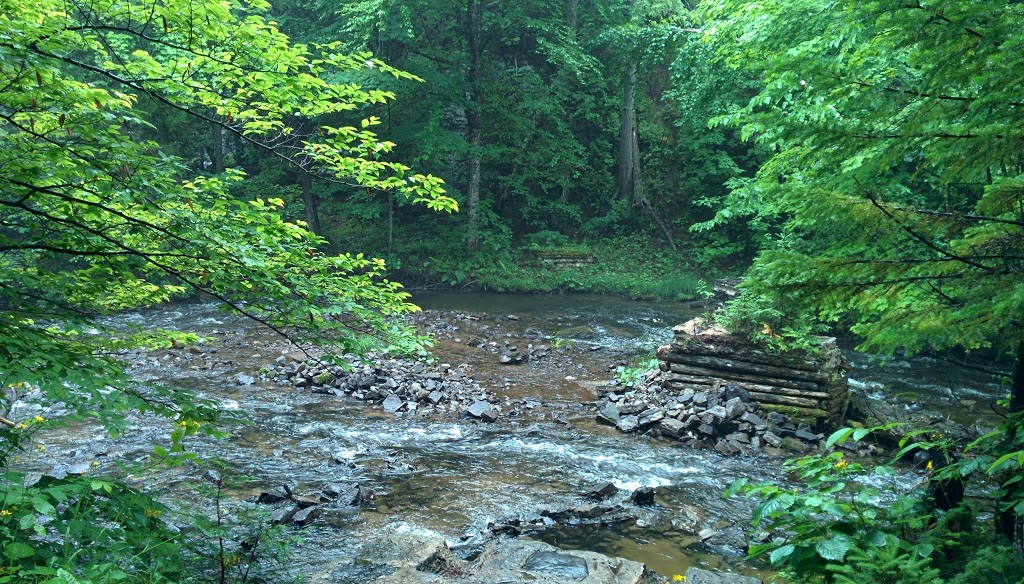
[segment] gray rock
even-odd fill
[[[655,490],[651,487],[640,487],[633,492],[630,497],[630,501],[636,505],[641,506],[653,506],[655,503]]]
[[[748,412],[748,404],[738,397],[734,397],[726,402],[724,407],[727,419],[735,419]]]
[[[398,411],[404,404],[403,400],[395,394],[391,394],[385,399],[383,403],[383,408],[386,413],[394,413]]]
[[[293,516],[300,510],[296,507],[287,507],[278,510],[272,513],[269,520],[271,524],[276,525],[284,524],[292,520]]]
[[[715,406],[707,409],[707,414],[709,414],[720,420],[725,419],[728,417],[726,408],[722,406]]]
[[[427,397],[428,401],[435,405],[442,401],[444,394],[440,391],[432,390]]]
[[[523,571],[534,573],[540,572],[548,576],[574,580],[580,580],[587,577],[589,573],[586,560],[580,557],[561,552],[542,550],[538,550],[529,556],[522,567]]]
[[[813,443],[817,442],[822,436],[811,432],[805,429],[798,429],[794,434],[795,437],[801,440],[806,442]]]
[[[638,416],[638,422],[641,426],[645,426],[663,419],[665,415],[665,411],[661,408],[652,407],[645,410]]]
[[[238,385],[247,386],[253,385],[255,382],[255,377],[251,375],[244,374],[238,373],[235,377],[236,382]]]
[[[611,425],[617,425],[620,419],[620,411],[614,404],[610,403],[601,409],[598,415],[598,421],[607,423]]]
[[[747,412],[742,415],[740,419],[744,422],[752,424],[755,427],[762,427],[766,425],[763,419],[757,415],[751,412]]]
[[[723,439],[717,442],[714,449],[721,454],[729,456],[739,454],[742,450],[739,444],[731,440]]]
[[[639,426],[638,416],[632,415],[621,417],[615,426],[621,431],[627,433],[635,431]]]
[[[765,443],[772,447],[776,448],[780,448],[782,445],[782,438],[770,431],[765,433],[762,437]]]
[[[687,584],[762,584],[762,580],[754,577],[732,574],[725,574],[707,571],[699,568],[691,567],[686,571],[685,575]]]
[[[492,408],[490,403],[484,400],[476,400],[465,410],[469,415],[487,422],[494,422],[497,418],[497,414]]]
[[[647,404],[642,401],[631,401],[633,402],[624,403],[619,406],[619,411],[621,415],[631,415],[638,414],[647,409]]]
[[[300,510],[293,515],[290,522],[303,527],[308,526],[315,518],[319,516],[321,511],[319,507],[308,507]]]
[[[592,487],[582,495],[586,498],[597,501],[601,501],[617,495],[619,489],[612,482],[608,482]]]
[[[679,438],[682,437],[686,429],[686,425],[682,422],[673,418],[665,418],[660,421],[659,428],[662,434],[675,438]]]
[[[749,392],[740,386],[731,385],[725,387],[723,394],[724,400],[739,399],[744,402],[750,402],[751,400]]]

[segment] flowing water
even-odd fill
[[[194,362],[186,351],[147,356],[138,362],[135,374],[144,379],[185,387],[220,401],[226,409],[247,413],[255,423],[240,427],[227,440],[196,439],[191,446],[226,460],[232,495],[242,499],[285,483],[298,492],[315,492],[332,483],[362,481],[376,490],[375,508],[324,507],[325,512],[306,532],[290,569],[304,581],[364,583],[382,572],[373,559],[389,532],[424,529],[440,532],[454,544],[473,541],[495,519],[575,506],[588,486],[609,481],[626,491],[642,486],[658,487],[658,505],[633,521],[613,527],[563,525],[535,536],[568,549],[586,549],[640,561],[664,575],[682,573],[691,565],[754,573],[757,569],[739,559],[739,527],[749,515],[749,503],[721,498],[721,492],[737,478],[780,479],[777,460],[733,457],[682,448],[669,441],[621,434],[615,429],[596,425],[582,402],[590,401],[615,366],[652,353],[656,346],[671,340],[671,326],[691,318],[698,311],[677,304],[633,302],[602,297],[418,293],[413,300],[427,309],[419,324],[438,333],[437,359],[466,368],[496,398],[510,404],[529,396],[540,405],[520,417],[505,416],[495,425],[456,419],[395,417],[360,402],[267,383],[240,387],[230,376],[253,372],[288,349],[279,338],[205,304],[178,305],[124,316],[126,323],[189,330],[218,339],[216,352]],[[114,443],[93,427],[79,426],[47,436],[47,452],[27,463],[42,470],[64,458],[99,461],[101,471],[114,471],[116,461],[140,460],[166,429],[150,420],[138,420],[133,430]],[[983,410],[999,389],[980,374],[917,366],[916,362],[907,369],[862,368],[852,374],[881,395],[903,392],[932,395],[931,387],[952,387]],[[499,364],[496,346],[551,347],[550,359],[517,366]],[[179,484],[198,481],[196,473],[164,473],[148,479],[150,486],[177,496]],[[704,543],[693,533],[708,528],[725,535]],[[928,407],[937,400],[908,400],[908,407]]]

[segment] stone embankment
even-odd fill
[[[337,365],[285,356],[281,356],[260,370],[260,375],[266,380],[298,388],[307,388],[316,393],[344,396],[379,404],[387,414],[427,416],[436,414],[460,415],[488,422],[496,422],[502,408],[494,402],[492,395],[463,371],[446,364],[431,367],[421,362],[392,359],[377,359],[371,364],[353,364],[349,370]],[[236,380],[240,384],[251,384],[256,380],[250,376],[239,375]]]

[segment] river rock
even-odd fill
[[[255,377],[251,375],[239,373],[235,377],[236,382],[238,385],[247,386],[253,385],[255,382]]]
[[[319,507],[306,507],[294,513],[291,519],[292,523],[301,527],[307,526],[310,524],[320,515],[321,511]]]
[[[639,584],[654,580],[654,575],[645,568],[643,564],[620,558],[612,558],[592,552],[558,549],[543,542],[516,539],[492,541],[484,550],[472,566],[476,579],[465,582],[493,583],[504,582],[512,583],[533,582],[548,584]]]
[[[620,418],[616,424],[616,426],[621,432],[628,433],[634,431],[640,426],[638,417],[634,415],[628,415]]]
[[[487,422],[493,422],[497,420],[497,413],[492,408],[489,402],[482,400],[477,400],[470,405],[466,410],[469,415]]]
[[[609,403],[600,410],[597,416],[597,421],[611,425],[616,426],[620,419],[620,411],[613,403]]]
[[[619,490],[614,483],[608,482],[593,487],[584,493],[582,494],[585,498],[597,501],[602,501],[610,498],[616,495]]]
[[[653,506],[655,503],[655,490],[651,487],[639,487],[630,495],[630,501],[637,506]]]
[[[669,436],[675,438],[680,438],[685,434],[686,426],[683,422],[673,418],[665,418],[660,421],[659,425],[659,429],[663,435]]]
[[[712,572],[698,568],[692,567],[686,571],[685,575],[687,584],[762,584],[762,580],[754,577],[734,574],[727,574]]]
[[[392,394],[385,399],[383,403],[383,408],[386,413],[394,413],[398,411],[404,404],[401,398],[394,394]]]

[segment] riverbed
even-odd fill
[[[478,541],[495,520],[572,507],[592,485],[613,482],[625,496],[638,487],[656,487],[657,505],[639,512],[633,521],[611,525],[559,525],[533,535],[562,548],[589,550],[642,562],[663,575],[681,574],[690,566],[757,574],[760,568],[742,559],[742,528],[751,508],[746,500],[723,500],[720,493],[737,478],[780,480],[778,459],[734,457],[687,449],[666,440],[628,435],[595,423],[588,405],[618,367],[648,360],[655,347],[671,340],[671,327],[700,313],[700,309],[672,303],[649,303],[590,296],[423,293],[413,299],[426,310],[416,318],[419,327],[436,335],[435,359],[465,372],[494,395],[504,414],[493,425],[467,419],[386,414],[378,406],[258,380],[250,385],[236,383],[237,374],[252,374],[293,347],[250,322],[219,312],[213,304],[181,304],[123,316],[125,323],[195,331],[214,340],[200,352],[177,350],[133,356],[133,371],[140,379],[184,387],[219,401],[227,411],[246,413],[255,423],[239,427],[225,440],[194,439],[190,446],[226,462],[225,478],[231,496],[241,501],[283,484],[298,492],[317,492],[332,483],[357,481],[373,487],[373,504],[357,508],[329,505],[304,533],[286,572],[306,582],[362,583],[382,574],[386,568],[374,562],[386,534],[404,530],[428,530],[442,534],[455,547]],[[905,396],[907,407],[941,409],[946,388],[982,412],[999,393],[998,384],[977,373],[911,364],[903,376],[901,364],[883,367],[855,359],[860,368],[851,375],[882,395],[918,393],[921,399]],[[42,471],[66,458],[99,463],[99,472],[119,472],[121,462],[141,460],[167,428],[142,419],[116,443],[89,425],[47,435],[47,451],[26,462]],[[145,484],[173,499],[202,472],[162,472],[146,478]],[[517,365],[501,363],[509,347],[537,356]],[[202,505],[188,498],[182,505]]]

